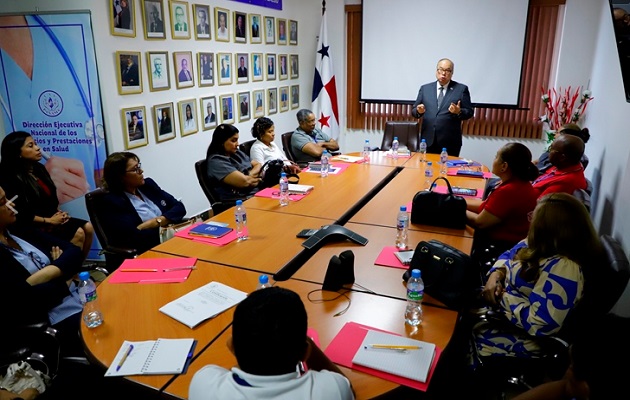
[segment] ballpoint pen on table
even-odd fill
[[[127,358],[130,354],[132,351],[134,347],[133,344],[130,344],[128,348],[116,367],[116,371],[119,371],[120,369],[123,365]]]
[[[369,347],[376,349],[381,349],[402,350],[418,350],[422,348],[420,346],[412,345],[398,345],[376,344],[370,344]]]
[[[121,269],[118,271],[123,272],[158,272],[158,269],[140,268],[133,268],[129,269],[129,268],[127,269]]]
[[[197,268],[194,266],[182,266],[180,267],[166,268],[161,271],[166,272],[183,270],[194,270]]]

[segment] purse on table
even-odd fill
[[[271,160],[266,162],[261,169],[261,176],[262,180],[258,187],[262,189],[266,188],[271,187],[279,183],[280,176],[283,171],[286,172],[287,176],[289,179],[290,183],[297,184],[299,181],[299,176],[296,174],[289,173],[285,167],[283,160],[279,159]]]
[[[425,286],[425,292],[451,309],[461,309],[474,294],[474,290],[480,283],[475,281],[475,270],[470,256],[455,248],[437,240],[420,241],[415,250],[408,270],[404,273],[403,278],[406,282],[412,269],[419,269]]]
[[[458,229],[464,229],[466,225],[466,202],[464,198],[453,193],[450,183],[445,177],[438,177],[432,182],[430,191],[425,190],[417,192],[414,197],[412,202],[411,223],[416,224],[421,224]],[[448,189],[448,193],[438,193],[433,190],[436,182],[441,179],[446,182]]]

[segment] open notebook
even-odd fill
[[[352,361],[355,364],[361,365],[421,382],[425,382],[429,372],[435,352],[435,345],[431,343],[425,342],[374,330],[369,330]],[[419,349],[401,350],[382,348],[372,348],[374,344],[408,346],[417,346]]]

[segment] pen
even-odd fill
[[[161,270],[164,272],[176,271],[183,270],[193,270],[197,268],[194,266],[181,266],[183,267],[178,267],[168,268]]]
[[[129,347],[119,362],[116,368],[116,371],[119,371],[122,366],[132,351],[134,347],[133,344],[130,344]]]
[[[403,350],[417,350],[422,348],[420,346],[410,345],[397,345],[377,344],[370,344],[369,346],[372,348],[378,349],[382,349]]]
[[[121,269],[120,272],[158,272],[158,269]]]

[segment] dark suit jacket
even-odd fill
[[[122,192],[109,192],[102,201],[109,205],[100,210],[103,227],[107,237],[111,238],[112,245],[116,245],[128,248],[133,247],[141,253],[155,246],[160,243],[159,228],[138,230],[137,227],[142,221],[126,194]],[[181,223],[186,213],[184,204],[162,189],[150,178],[145,178],[145,183],[139,189],[142,193],[159,207],[164,217],[175,223]]]
[[[247,67],[239,67],[238,70],[238,77],[248,77]]]
[[[209,24],[205,23],[206,24],[197,24],[196,28],[197,32],[197,34],[201,34],[203,30],[204,34],[208,34],[210,33],[210,29]]]
[[[152,21],[150,24],[150,32],[164,32],[164,28],[163,21],[159,19],[156,21]]]
[[[411,112],[414,117],[418,118],[423,117],[421,131],[421,138],[426,139],[427,146],[440,151],[442,147],[446,147],[449,155],[458,155],[462,144],[462,137],[461,122],[472,117],[474,111],[471,103],[469,90],[466,85],[453,81],[450,82],[447,90],[444,96],[440,109],[437,106],[437,81],[421,86]],[[461,100],[461,111],[460,115],[451,114],[448,110],[451,103],[456,103]],[[422,116],[417,112],[416,107],[420,104],[424,104],[425,108],[425,112]]]
[[[139,73],[137,64],[134,63],[130,66],[125,67],[122,71],[122,82],[129,86],[139,86]]]
[[[190,72],[190,70],[185,70],[187,71],[190,76],[188,76],[184,70],[181,70],[178,75],[178,80],[181,82],[191,81],[192,79],[192,75]]]
[[[66,241],[61,240],[33,229],[34,230],[23,231],[17,236],[33,245],[50,257],[51,246],[59,246],[62,251],[61,257],[51,263],[62,270],[62,276],[45,283],[32,286],[25,281],[31,275],[13,256],[11,252],[4,246],[0,246],[0,296],[0,302],[6,306],[2,308],[4,325],[8,327],[40,321],[48,321],[48,313],[51,309],[60,304],[64,297],[70,294],[66,281],[80,270],[83,260],[83,256],[80,248]]]

